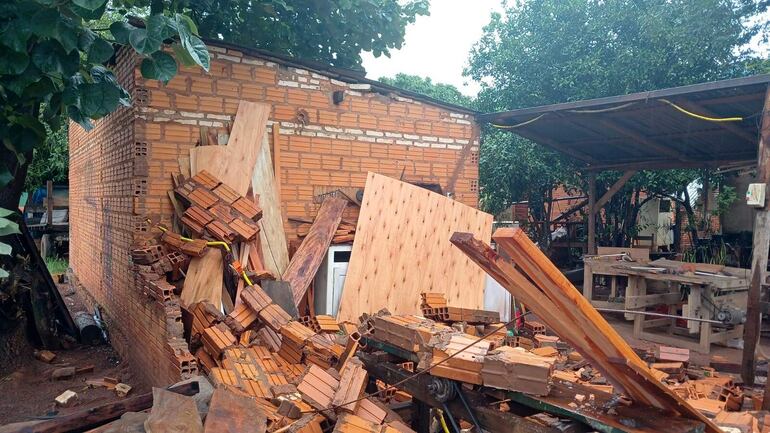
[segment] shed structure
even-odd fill
[[[685,168],[725,168],[755,165],[757,172],[757,181],[770,189],[770,75],[767,74],[631,94],[527,108],[481,115],[479,120],[512,132],[571,157],[590,174],[588,197],[588,254],[596,253],[595,220],[598,212],[638,170]],[[753,228],[753,253],[746,325],[744,329],[744,345],[742,376],[746,382],[754,383],[754,351],[759,338],[761,295],[768,287],[768,251],[770,247],[770,210],[766,203],[756,209]],[[602,196],[597,196],[595,174],[604,170],[618,170],[624,173]],[[770,408],[770,396],[766,400]]]
[[[266,103],[272,106],[266,138],[272,152],[286,234],[292,238],[297,224],[292,219],[312,219],[320,205],[319,195],[340,188],[363,188],[369,171],[413,182],[440,186],[442,192],[465,204],[476,207],[478,200],[478,136],[474,112],[364,78],[360,73],[207,40],[212,59],[209,73],[195,68],[181,68],[177,76],[166,84],[142,79],[139,69],[140,60],[125,49],[117,54],[114,66],[117,78],[133,97],[133,107],[123,108],[98,121],[89,133],[76,125],[69,127],[71,232],[70,263],[76,283],[87,295],[92,307],[99,305],[108,323],[113,344],[119,352],[149,384],[172,383],[196,371],[195,363],[182,336],[181,314],[178,304],[164,308],[140,292],[132,272],[129,252],[133,242],[145,237],[150,226],[147,220],[168,222],[173,210],[167,194],[172,188],[171,174],[180,172],[180,160],[199,141],[201,127],[224,131],[233,120],[240,100]],[[357,209],[351,205],[344,218],[355,221]]]

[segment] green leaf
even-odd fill
[[[172,50],[174,51],[176,59],[184,66],[189,67],[195,66],[196,62],[185,49],[180,43],[176,42],[172,45]]]
[[[0,278],[7,278],[10,274],[4,269],[0,268]]]
[[[17,75],[23,73],[26,69],[30,61],[29,56],[25,53],[12,51],[10,52],[6,52],[2,55],[0,55],[0,75]]]
[[[99,64],[103,63],[107,61],[111,58],[114,53],[114,50],[112,44],[105,40],[101,38],[97,38],[93,43],[88,51],[87,59],[89,63],[94,63]]]
[[[75,105],[71,105],[67,107],[67,113],[70,119],[79,124],[84,130],[89,131],[93,129],[93,124],[89,118],[83,114],[79,108]]]
[[[182,14],[177,13],[174,17],[176,22],[177,30],[182,25],[187,32],[196,36],[200,36],[198,32],[197,26],[193,20],[189,16]]]
[[[73,51],[68,55],[60,44],[53,40],[47,40],[39,43],[33,48],[32,55],[32,62],[44,72],[51,73],[57,72],[63,75],[68,76],[74,74],[78,69],[80,60],[78,51]]]
[[[44,8],[33,15],[30,21],[31,32],[44,37],[54,37],[60,17],[60,13],[56,9],[50,8]]]
[[[6,145],[10,144],[12,150],[17,154],[17,159],[21,155],[31,151],[43,143],[43,138],[32,128],[25,127],[19,124],[15,124],[10,128]]]
[[[3,208],[0,208],[0,218],[4,218],[10,215],[12,215],[16,213],[12,210],[7,209]]]
[[[114,38],[117,43],[125,45],[129,43],[129,34],[137,28],[125,22],[114,22],[109,27],[110,31]]]
[[[0,255],[11,255],[12,251],[12,247],[8,244],[1,242],[0,243]]]
[[[83,115],[92,119],[98,119],[114,111],[118,106],[121,95],[120,87],[105,81],[93,83],[86,83],[80,86],[80,109]]]
[[[0,187],[4,187],[7,185],[13,180],[13,176],[10,172],[5,165],[0,165]],[[6,209],[1,209],[4,210]]]
[[[73,4],[69,7],[74,13],[86,20],[97,20],[101,18],[106,10],[108,3],[106,0],[102,5],[102,6],[94,10],[90,10]]]
[[[0,219],[0,236],[6,236],[12,234],[16,234],[20,233],[19,228],[17,223],[8,220],[4,220]]]
[[[141,70],[142,74],[145,78],[158,80],[166,83],[172,79],[177,73],[177,64],[175,59],[166,53],[158,51],[160,52],[153,53],[151,57],[143,60],[141,64]]]
[[[195,36],[190,35],[187,37],[181,39],[182,46],[194,61],[194,62],[200,66],[206,71],[208,71],[210,67],[210,58],[209,53],[205,45],[201,39]]]
[[[10,48],[14,51],[21,52],[27,52],[27,43],[32,33],[29,22],[26,19],[18,18],[10,22],[9,22],[0,36],[0,43]]]
[[[137,28],[137,29],[132,30],[129,36],[129,41],[132,47],[140,54],[148,54],[157,51],[160,47],[162,40],[157,37],[159,35],[154,35],[150,33],[145,29],[141,29]]]
[[[106,0],[71,0],[74,4],[80,7],[88,10],[93,11],[97,10],[106,4]]]
[[[57,22],[56,27],[53,37],[60,42],[65,51],[68,53],[78,48],[78,31],[72,23],[71,19],[63,17]]]

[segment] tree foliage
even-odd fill
[[[642,2],[633,0],[600,1],[596,0],[542,0],[507,4],[504,13],[493,15],[480,40],[473,48],[466,74],[483,84],[478,100],[480,110],[487,112],[615,95],[735,77],[754,73],[765,64],[744,46],[764,29],[762,20],[750,20],[770,7],[767,1],[745,0],[651,0]],[[513,202],[528,199],[532,205],[543,201],[536,196],[559,185],[584,186],[567,158],[538,148],[534,151],[530,142],[511,133],[487,133],[484,137],[480,160],[482,204],[493,213]],[[674,194],[698,177],[698,172],[688,171],[639,173],[616,200],[630,200],[629,190],[648,189],[662,195]],[[600,178],[600,192],[617,179],[617,174],[609,173]]]
[[[428,15],[428,0],[327,0],[323,1],[311,0],[189,0],[190,13],[204,36],[246,46],[258,48],[341,67],[361,69],[361,51],[371,51],[376,58],[382,55],[389,56],[390,50],[401,48],[407,24],[413,23],[418,15]]]
[[[474,104],[474,99],[461,93],[456,87],[450,84],[439,83],[435,83],[428,77],[399,73],[392,77],[382,77],[378,79],[383,83],[425,95],[441,101],[469,108],[473,108]]]
[[[0,207],[14,208],[34,149],[42,146],[50,132],[59,130],[64,120],[68,118],[89,130],[92,126],[91,121],[103,117],[121,106],[130,105],[130,98],[106,64],[114,55],[116,46],[130,46],[143,57],[141,68],[145,78],[167,80],[177,72],[177,60],[186,65],[199,65],[205,69],[209,67],[209,56],[193,21],[177,9],[176,2],[166,4],[160,0],[111,0],[71,0],[49,1],[11,0],[0,4],[0,138],[6,150],[0,158],[0,184],[4,185],[16,179],[1,198]],[[92,24],[102,19],[109,5],[119,17],[125,15],[129,8],[150,8],[143,27],[136,27],[124,21],[115,21],[106,28],[92,28]],[[165,41],[171,42],[176,59],[162,49]]]

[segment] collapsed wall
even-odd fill
[[[133,107],[121,109],[98,122],[90,133],[75,125],[70,128],[70,184],[71,228],[70,261],[74,276],[91,301],[103,309],[116,350],[151,384],[172,383],[182,376],[195,373],[195,366],[182,338],[181,315],[178,304],[172,302],[161,305],[141,292],[132,272],[129,250],[132,243],[145,237],[151,228],[147,220],[168,222],[173,211],[167,192],[173,188],[171,173],[179,173],[180,160],[189,156],[189,150],[200,140],[202,127],[221,135],[232,122],[240,99],[273,105],[266,140],[271,147],[287,237],[294,238],[297,224],[288,218],[312,219],[320,206],[319,195],[342,188],[363,188],[369,171],[418,183],[433,184],[463,203],[475,207],[478,201],[478,135],[471,111],[447,107],[369,83],[363,83],[288,60],[211,43],[211,71],[181,67],[178,75],[167,84],[143,79],[138,69],[139,60],[126,51],[119,52],[114,69],[119,79],[133,97]],[[355,221],[357,210],[351,205],[344,218]]]

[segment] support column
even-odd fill
[[[761,322],[760,307],[761,290],[767,276],[768,252],[770,248],[770,210],[766,204],[756,212],[753,230],[751,278],[749,290],[746,322],[744,330],[744,344],[741,375],[746,384],[753,384],[755,376],[755,356],[756,346],[759,342]],[[758,146],[757,175],[757,181],[770,186],[770,86],[766,92]],[[763,408],[770,408],[770,396],[766,387]]]
[[[596,207],[596,176],[593,172],[589,174],[588,202],[587,229],[587,249],[586,254],[591,255],[596,254],[596,236],[595,229]]]

